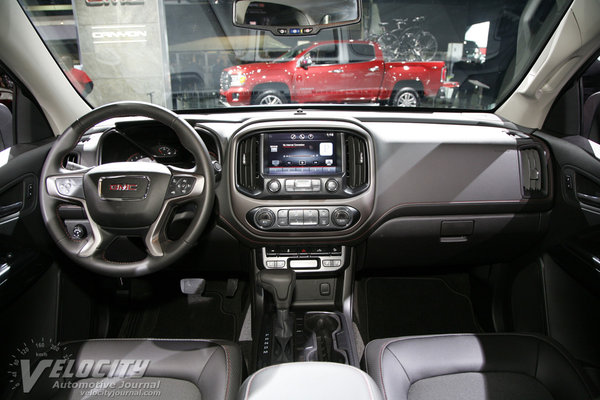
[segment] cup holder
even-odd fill
[[[322,313],[307,313],[304,318],[304,329],[306,333],[312,340],[308,341],[309,346],[305,347],[306,357],[306,361],[323,361],[348,364],[348,360],[345,351],[338,349],[337,335],[341,330],[341,324],[338,316],[334,314]]]

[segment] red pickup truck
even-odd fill
[[[226,68],[221,75],[220,84],[220,101],[227,105],[269,105],[287,103],[378,103],[406,107],[417,107],[425,97],[435,97],[446,78],[445,62],[385,62],[379,45],[369,41],[330,41],[326,42],[309,43],[298,46],[271,62],[246,64]]]

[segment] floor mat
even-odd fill
[[[243,287],[240,287],[234,298],[228,298],[212,284],[212,290],[207,289],[203,295],[188,295],[180,294],[173,296],[159,303],[149,305],[141,309],[133,309],[128,312],[120,330],[119,337],[183,338],[223,339],[232,341],[236,340],[243,321],[242,316],[242,297]]]
[[[481,331],[474,316],[472,304],[469,295],[468,275],[455,275],[449,281],[439,278],[369,278],[366,282],[366,303],[368,334],[368,339],[413,335],[445,333],[476,332]]]

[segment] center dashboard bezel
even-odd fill
[[[233,211],[237,222],[256,238],[269,238],[276,241],[302,237],[306,240],[322,238],[351,238],[354,233],[361,228],[370,217],[374,207],[375,175],[374,143],[371,135],[363,125],[354,120],[338,119],[323,120],[290,114],[289,118],[283,117],[248,121],[245,125],[232,134],[229,150],[229,182]],[[335,131],[356,136],[364,140],[366,147],[366,160],[368,164],[367,183],[361,190],[354,193],[341,192],[337,195],[328,194],[283,196],[267,196],[263,197],[249,195],[238,187],[238,148],[241,142],[248,138],[261,133],[281,131],[287,131],[314,130]],[[300,229],[296,230],[278,231],[259,229],[247,219],[249,211],[263,207],[311,208],[317,205],[324,207],[343,206],[352,207],[358,211],[359,218],[350,226],[332,231],[306,230]],[[337,175],[341,180],[346,169],[344,164],[343,172]],[[342,139],[342,154],[345,154],[344,140]]]
[[[343,128],[335,124],[329,127],[319,126],[302,126],[272,127],[260,129],[256,129],[251,132],[244,133],[243,139],[254,136],[259,136],[259,161],[260,189],[251,192],[238,184],[237,159],[239,155],[238,147],[241,140],[236,141],[234,145],[234,153],[235,163],[233,167],[235,188],[239,192],[252,198],[269,200],[334,199],[347,199],[358,195],[368,190],[373,179],[372,169],[373,165],[372,154],[372,145],[368,135],[353,129]],[[341,170],[327,174],[270,174],[265,172],[265,160],[264,156],[265,142],[265,135],[283,133],[287,134],[296,133],[332,133],[336,134],[336,138],[338,150],[336,155],[337,161],[341,166]],[[366,160],[368,167],[368,178],[365,184],[356,188],[349,187],[346,183],[346,179],[348,168],[346,157],[347,150],[346,145],[346,139],[347,135],[357,136],[366,141]],[[291,192],[286,189],[286,182],[293,180],[320,180],[320,191],[297,191]],[[277,192],[273,192],[268,189],[269,182],[278,180],[282,189]],[[331,180],[336,181],[339,189],[332,192],[326,189],[327,182]]]

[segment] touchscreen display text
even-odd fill
[[[264,146],[263,150],[264,172],[270,175],[331,175],[341,172],[340,141],[340,134],[328,132],[292,132],[290,133],[276,133],[264,135]]]

